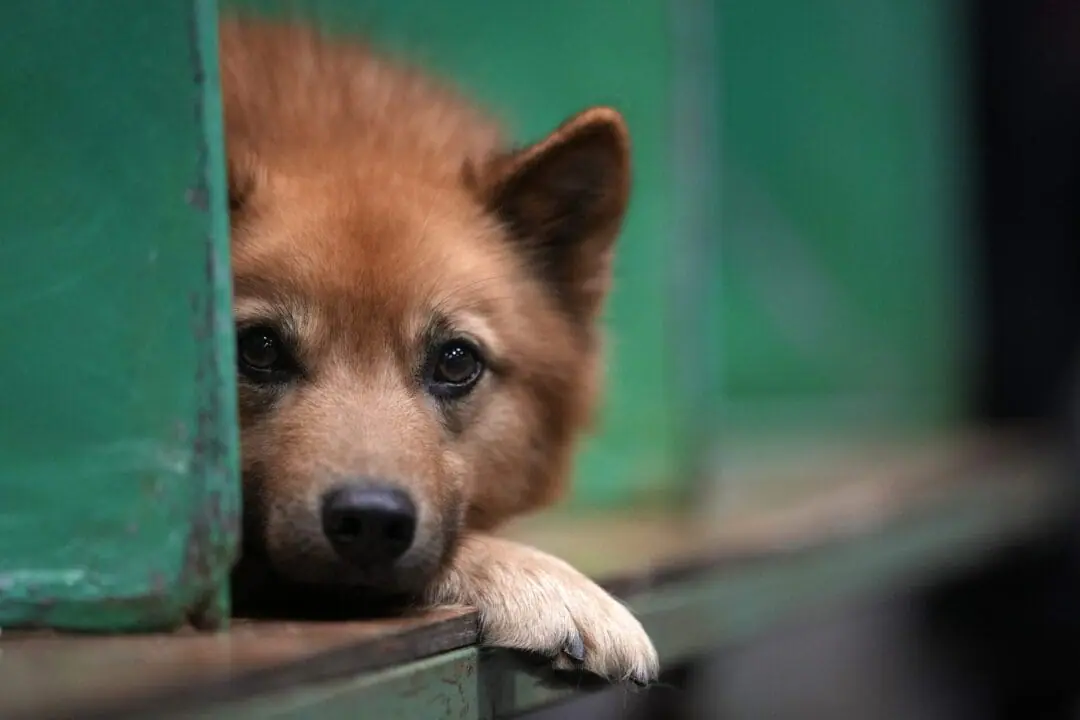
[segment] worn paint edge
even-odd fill
[[[194,184],[188,191],[188,204],[206,216],[207,235],[203,240],[206,255],[205,268],[208,293],[193,301],[193,321],[200,348],[196,378],[199,406],[195,424],[192,471],[203,490],[191,512],[184,562],[177,583],[187,596],[186,613],[193,625],[209,628],[224,628],[230,615],[229,572],[239,553],[241,502],[239,460],[239,447],[232,310],[232,289],[223,112],[218,57],[218,29],[219,9],[217,0],[194,0],[191,5],[191,61],[195,88],[194,108],[203,134]]]
[[[359,717],[397,717],[421,720],[425,718],[459,718],[484,717],[480,693],[481,651],[472,645],[448,653],[350,680],[305,689],[282,696],[267,698],[214,712],[213,716],[238,720],[269,720],[279,718],[318,718],[322,720],[344,720]],[[376,715],[388,703],[394,706],[392,715]],[[371,701],[371,693],[378,693],[380,700]]]

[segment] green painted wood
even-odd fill
[[[541,137],[574,112],[593,104],[612,103],[624,112],[633,134],[636,173],[631,207],[616,263],[616,285],[607,316],[610,341],[607,400],[597,433],[581,457],[572,503],[580,507],[626,505],[647,496],[671,494],[683,477],[682,466],[691,449],[681,442],[680,424],[686,424],[678,395],[685,387],[678,381],[680,344],[673,342],[671,286],[680,234],[674,227],[675,207],[672,154],[672,44],[668,3],[663,0],[637,0],[632,9],[617,8],[604,0],[553,0],[542,3],[496,3],[480,0],[434,3],[424,0],[226,0],[224,7],[307,20],[337,33],[360,33],[453,80],[502,118],[521,142]]]
[[[227,572],[235,551],[239,502],[232,326],[216,41],[217,7],[213,0],[149,3],[140,0],[14,0],[0,5],[0,159],[0,325],[7,349],[0,356],[5,388],[0,406],[0,626],[39,625],[102,630],[172,627],[192,614],[208,625],[222,622],[227,613]]]
[[[213,716],[238,720],[283,720],[287,718],[309,718],[313,720],[343,720],[405,718],[415,720],[488,717],[483,711],[479,687],[480,650],[473,646],[423,660],[353,679],[328,683],[284,696],[270,698],[214,711]]]
[[[447,653],[345,681],[337,681],[301,688],[284,695],[212,710],[206,717],[219,717],[231,720],[283,720],[306,718],[313,720],[354,720],[358,718],[407,718],[411,720],[442,720],[449,718],[491,720],[513,716],[521,712],[546,706],[579,695],[584,688],[565,683],[553,683],[510,653],[467,647]]]
[[[962,316],[965,299],[964,233],[968,215],[964,200],[965,144],[960,3],[937,0],[826,0],[806,4],[781,0],[724,0],[717,5],[723,172],[719,229],[724,263],[713,293],[723,337],[724,420],[732,428],[774,433],[778,426],[887,429],[940,427],[954,422],[963,401],[959,380],[966,344]]]

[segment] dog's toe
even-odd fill
[[[572,659],[578,663],[584,662],[585,658],[585,648],[583,639],[580,634],[575,632],[567,642],[563,648],[563,652]]]

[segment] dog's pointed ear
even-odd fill
[[[610,285],[613,247],[628,205],[631,177],[629,136],[622,116],[612,108],[594,107],[573,116],[543,140],[531,146],[495,159],[483,174],[484,193],[490,210],[497,215],[558,297],[576,317],[589,321],[599,312]]]

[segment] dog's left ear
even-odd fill
[[[631,176],[629,135],[621,115],[611,108],[595,107],[573,116],[541,142],[493,161],[481,177],[488,207],[503,221],[541,275],[575,316],[588,322],[599,312],[610,284],[613,249],[628,203]]]

